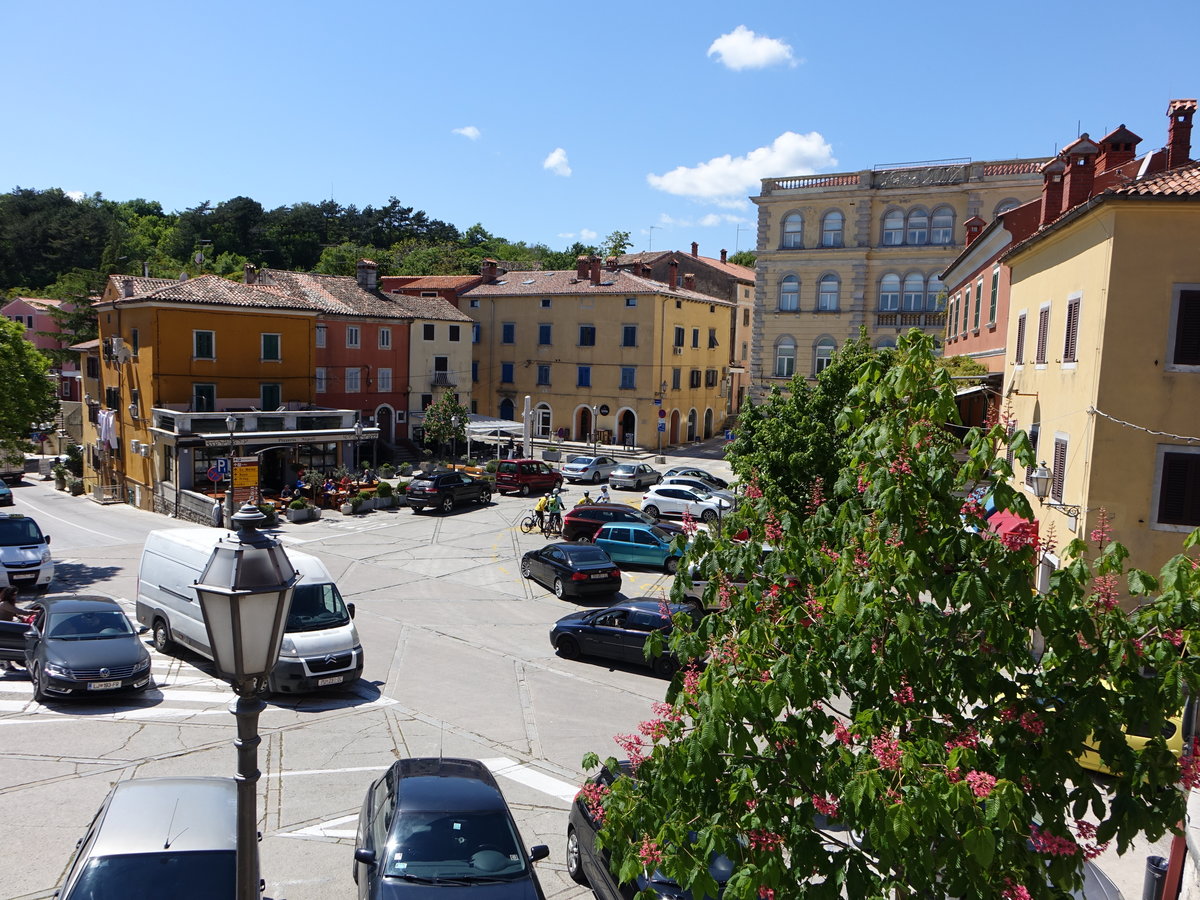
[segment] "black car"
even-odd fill
[[[558,542],[526,553],[522,558],[521,573],[523,577],[534,580],[552,589],[557,597],[596,595],[613,595],[619,592],[622,583],[620,570],[603,549],[590,544]]]
[[[657,526],[672,535],[683,533],[682,525],[657,521],[641,511],[625,504],[608,503],[577,506],[567,511],[564,517],[562,532],[563,539],[569,541],[590,541],[602,525],[612,522],[627,522]]]
[[[146,689],[150,684],[150,654],[120,606],[108,597],[46,597],[31,605],[33,624],[0,622],[0,659],[24,662],[33,683],[35,700],[42,701],[55,697],[93,695],[127,689]]]
[[[650,665],[656,674],[668,678],[678,667],[678,660],[668,651],[648,662],[645,655],[645,641],[652,632],[661,631],[666,638],[672,628],[672,617],[681,611],[696,616],[692,606],[684,604],[667,604],[659,600],[650,598],[627,601],[604,609],[575,612],[559,619],[549,633],[551,645],[564,658],[573,659],[583,655],[603,657],[633,664]]]
[[[408,485],[405,500],[415,513],[427,507],[436,507],[449,514],[455,506],[469,503],[488,504],[492,493],[490,482],[484,479],[479,479],[457,471],[422,473],[415,475]]]
[[[545,900],[531,863],[548,856],[548,846],[538,845],[526,850],[507,805],[491,772],[478,760],[450,758],[405,758],[394,763],[368,790],[359,818],[353,873],[360,900],[383,898],[468,897],[477,900]]]

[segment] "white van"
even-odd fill
[[[302,552],[286,551],[300,578],[293,593],[278,661],[270,677],[270,690],[280,692],[301,692],[352,683],[362,675],[363,651],[353,620],[354,606],[345,604],[331,576],[319,560]],[[212,659],[202,613],[193,585],[199,580],[215,545],[226,533],[211,528],[199,527],[156,531],[149,533],[140,562],[136,614],[137,621],[151,629],[154,647],[166,653],[177,643]]]

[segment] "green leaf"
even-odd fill
[[[986,869],[991,867],[995,851],[995,837],[991,830],[983,827],[978,827],[969,830],[963,834],[963,842],[968,852],[981,868]]]

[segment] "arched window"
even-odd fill
[[[894,349],[896,346],[896,340],[891,337],[885,337],[877,340],[875,345],[876,349]]]
[[[844,217],[840,211],[834,210],[826,213],[822,220],[821,241],[821,247],[843,247]]]
[[[792,377],[795,373],[796,342],[791,338],[786,336],[779,339],[776,345],[774,377]]]
[[[839,309],[840,281],[836,274],[827,274],[821,277],[818,287],[818,294],[817,311],[835,311]]]
[[[898,246],[903,244],[905,222],[903,212],[898,209],[893,209],[886,214],[883,220],[882,245],[887,246]]]
[[[799,213],[792,213],[783,218],[782,229],[782,249],[799,249],[803,247],[802,233],[803,229],[803,216]]]
[[[908,214],[906,245],[923,245],[928,243],[929,237],[929,217],[924,209],[914,209]]]
[[[925,295],[925,286],[924,279],[920,274],[914,273],[905,277],[904,282],[902,310],[907,311],[921,311],[924,307]]]
[[[793,275],[788,275],[781,280],[779,298],[779,311],[797,311],[799,307],[799,279]]]
[[[953,241],[955,216],[952,208],[948,206],[941,206],[933,211],[931,226],[931,243],[937,245],[951,245]]]
[[[938,276],[934,275],[929,278],[926,289],[926,304],[925,308],[930,311],[941,311],[945,309],[946,297],[945,299],[946,289]]]
[[[1003,213],[1015,208],[1021,204],[1016,198],[1006,198],[997,204],[993,214],[993,218]]]
[[[833,339],[828,337],[820,339],[815,345],[814,350],[814,374],[819,374],[830,365],[836,345]]]
[[[879,310],[884,312],[889,311],[897,311],[899,307],[901,282],[899,276],[895,274],[886,274],[880,281]]]

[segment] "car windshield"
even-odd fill
[[[616,467],[613,471],[613,475],[630,475],[635,473],[635,467],[631,465],[624,465],[624,464]]]
[[[81,612],[51,612],[46,632],[48,638],[70,640],[123,637],[133,635],[133,630],[123,612],[116,610],[101,610]]]
[[[660,528],[653,524],[650,529],[653,534],[663,542],[670,543],[673,539],[673,535]]]
[[[285,632],[297,632],[327,629],[347,625],[350,621],[349,613],[335,585],[331,583],[315,584],[301,584],[296,587],[293,595],[285,628]]]
[[[609,558],[604,550],[593,545],[583,545],[578,547],[564,548],[566,554],[571,561],[577,564],[582,563],[605,562],[610,562]]]
[[[37,524],[33,520],[25,518],[0,520],[0,546],[17,546],[43,543],[42,534]]]
[[[589,466],[593,461],[592,457],[579,456],[569,458],[568,463],[570,465],[575,465],[583,467]]]
[[[423,881],[483,881],[521,876],[527,871],[513,826],[502,810],[467,811],[450,814],[443,811],[404,811],[396,816],[383,861],[384,875]]]
[[[90,861],[64,900],[153,900],[167,893],[175,900],[233,900],[236,894],[236,856],[233,850],[220,851],[160,852],[99,857]]]

